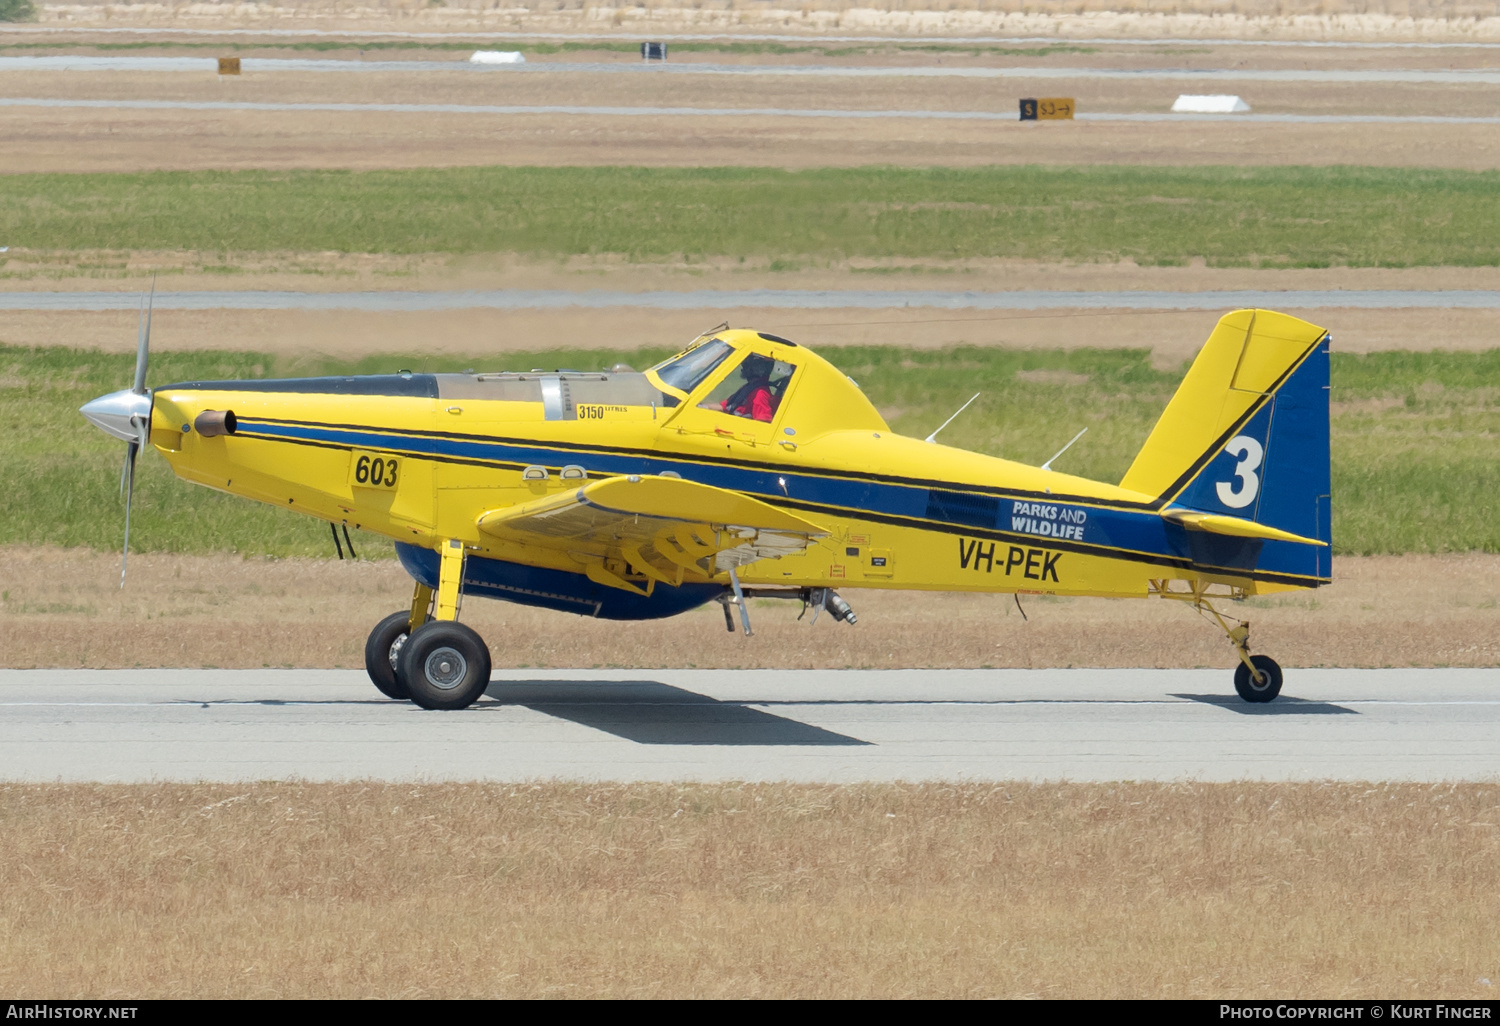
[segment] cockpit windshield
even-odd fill
[[[713,339],[672,360],[653,368],[654,372],[663,383],[689,394],[727,357],[734,351],[732,346],[719,339]]]

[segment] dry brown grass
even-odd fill
[[[858,625],[796,623],[796,604],[761,600],[752,607],[756,636],[727,634],[717,604],[668,620],[621,624],[479,599],[468,601],[462,615],[491,645],[496,667],[793,668],[1232,666],[1232,651],[1217,630],[1174,602],[1026,598],[1029,622],[1022,621],[1010,596],[849,590],[845,593],[861,617]],[[411,583],[393,561],[247,560],[231,556],[135,555],[127,590],[118,590],[118,556],[106,552],[0,547],[0,636],[5,638],[0,664],[9,667],[362,667],[364,637],[376,621],[409,601]],[[1492,666],[1500,664],[1500,555],[1337,558],[1334,586],[1251,601],[1233,611],[1253,621],[1253,646],[1292,666]]]
[[[1047,10],[1070,14],[1096,12],[1195,13],[1215,15],[1284,16],[1379,14],[1418,18],[1482,17],[1494,13],[1487,0],[1228,0],[1069,0],[1060,4],[1037,0],[796,0],[781,6],[803,13],[861,10],[892,12],[930,12],[1033,13]],[[498,8],[492,0],[446,0],[438,6],[427,0],[366,0],[358,4],[343,0],[300,0],[291,8],[267,2],[240,5],[219,17],[277,13],[286,16],[296,13],[308,18],[337,14],[350,17],[387,15],[394,18],[427,17],[463,17],[466,11],[482,16]],[[685,7],[697,11],[765,11],[764,0],[693,0],[685,5],[676,0],[507,0],[502,17],[585,15],[588,11],[672,12]],[[66,3],[37,3],[42,10],[109,13],[111,19],[149,11],[181,17],[208,17],[212,13],[193,0],[170,0],[149,4],[121,3],[117,0],[72,0]]]
[[[749,116],[654,119],[598,116],[427,114],[356,112],[285,112],[7,108],[2,119],[8,145],[0,153],[0,173],[129,173],[147,170],[354,169],[484,166],[851,167],[874,165],[968,167],[999,164],[1205,166],[1345,165],[1490,170],[1500,165],[1500,149],[1492,135],[1465,124],[1322,124],[1163,122],[1072,122],[1051,124],[870,118],[857,120]],[[1023,83],[1010,96],[1027,95]]]
[[[5,785],[0,793],[0,991],[102,997],[600,996],[681,997],[1493,997],[1500,961],[1494,926],[1500,919],[1500,788],[1492,785],[858,785],[411,785],[266,783],[248,786]]]
[[[1040,34],[1134,36],[1164,35],[1209,37],[1274,35],[1284,38],[1336,36],[1367,38],[1419,34],[1463,37],[1481,27],[1494,28],[1494,6],[1486,0],[1206,0],[1071,0],[1065,3],[1012,0],[742,0],[508,0],[503,6],[490,0],[364,0],[360,3],[326,0],[219,5],[183,0],[126,4],[110,0],[37,3],[44,24],[79,26],[125,25],[188,28],[313,28],[358,31],[522,31],[567,33],[621,31],[769,32],[951,35]]]
[[[0,150],[0,172],[133,172],[147,169],[344,168],[361,169],[509,165],[763,166],[797,168],[878,164],[956,166],[1029,163],[1060,164],[1240,165],[1331,164],[1492,169],[1500,158],[1493,134],[1456,124],[1072,123],[1040,126],[1007,121],[755,117],[636,118],[543,114],[511,115],[377,112],[140,110],[85,108],[7,108],[0,119],[8,145]],[[1184,84],[1167,80],[831,78],[819,79],[811,95],[807,79],[770,76],[544,75],[478,75],[452,69],[455,53],[434,53],[431,73],[338,75],[290,72],[256,73],[225,81],[214,73],[0,72],[0,95],[42,98],[285,103],[421,103],[799,109],[992,111],[1014,117],[1018,96],[1069,94],[1084,112],[1167,112]],[[1139,48],[1025,58],[1026,67],[1388,69],[1487,66],[1484,51],[1400,51],[1216,48],[1185,54]],[[1493,112],[1491,89],[1461,85],[1226,82],[1214,87],[1244,94],[1259,113],[1483,115]],[[915,53],[841,56],[833,63],[1016,65],[1014,56]],[[823,57],[755,54],[695,54],[714,63],[803,63]]]

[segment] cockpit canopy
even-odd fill
[[[840,429],[886,430],[885,422],[855,383],[823,358],[787,339],[747,330],[723,330],[698,339],[684,351],[647,370],[646,375],[669,399],[669,405],[688,403],[701,410],[755,423],[782,425],[786,434],[806,437]]]

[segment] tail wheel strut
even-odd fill
[[[1278,663],[1267,655],[1251,655],[1248,642],[1250,626],[1248,622],[1223,616],[1208,600],[1200,598],[1195,604],[1196,609],[1214,618],[1235,648],[1241,664],[1235,668],[1234,681],[1236,691],[1244,701],[1255,703],[1269,703],[1279,695],[1283,680],[1283,673]]]

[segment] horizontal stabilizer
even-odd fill
[[[1314,538],[1305,537],[1257,522],[1230,516],[1202,513],[1179,508],[1162,511],[1163,518],[1189,529],[1229,536],[1255,539],[1288,541],[1327,547],[1328,543]]]
[[[481,513],[477,525],[482,532],[500,539],[562,550],[584,563],[590,579],[630,590],[647,590],[657,582],[680,586],[686,572],[706,578],[758,560],[802,553],[812,540],[828,533],[816,525],[744,494],[676,478],[631,475],[604,479],[536,501]],[[609,564],[618,563],[646,581],[633,583]]]

